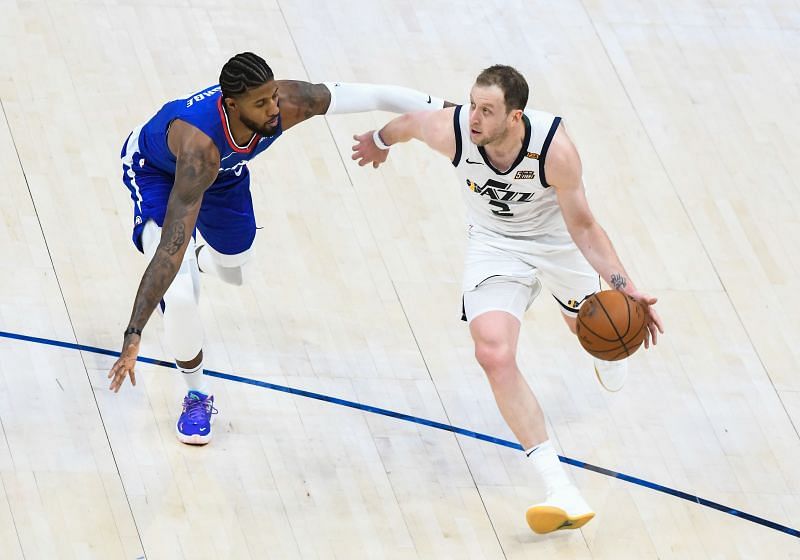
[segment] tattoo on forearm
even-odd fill
[[[610,278],[612,287],[617,290],[621,290],[625,288],[627,284],[627,279],[618,273],[613,273]]]
[[[129,325],[140,329],[144,327],[153,311],[174,279],[180,267],[188,236],[193,230],[203,192],[213,181],[216,176],[219,161],[209,157],[207,153],[189,151],[180,157],[176,182],[171,195],[158,248],[143,276],[136,296]]]
[[[135,299],[134,307],[129,324],[141,329],[145,326],[154,309],[176,275],[180,263],[174,263],[170,255],[160,249],[156,253],[144,274]]]
[[[183,246],[185,241],[185,226],[183,222],[174,222],[168,229],[164,231],[162,236],[161,247],[171,256],[175,255]]]

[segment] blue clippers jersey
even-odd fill
[[[190,96],[166,103],[138,132],[138,150],[147,166],[174,177],[176,168],[176,161],[167,144],[167,133],[171,124],[177,118],[196,127],[212,139],[219,151],[221,160],[218,176],[209,189],[214,190],[227,187],[247,177],[249,172],[246,166],[247,162],[270,146],[283,133],[279,115],[278,125],[273,135],[264,137],[256,133],[247,146],[238,146],[233,139],[222,103],[221,89],[218,84]],[[133,136],[137,135],[135,130]]]

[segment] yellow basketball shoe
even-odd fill
[[[553,492],[547,497],[546,501],[529,507],[526,513],[526,519],[529,526],[535,533],[544,534],[564,529],[577,529],[583,526],[593,518],[595,514],[582,497],[575,486],[569,485]]]

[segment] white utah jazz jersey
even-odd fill
[[[525,137],[518,157],[507,171],[497,170],[491,163],[484,149],[470,141],[469,106],[457,106],[454,115],[454,126],[456,138],[456,152],[453,162],[459,176],[467,208],[468,223],[505,236],[532,236],[566,232],[566,227],[556,197],[555,189],[546,183],[544,164],[548,148],[561,119],[547,113],[528,109],[524,110]]]

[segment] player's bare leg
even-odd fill
[[[560,529],[579,528],[594,517],[594,513],[569,479],[547,434],[544,416],[541,407],[516,363],[516,354],[520,323],[516,317],[503,311],[489,311],[476,316],[470,323],[470,331],[475,343],[475,355],[487,376],[500,412],[522,446],[545,485],[547,497],[545,501],[530,507],[526,514],[528,524],[536,533],[546,533]]]

